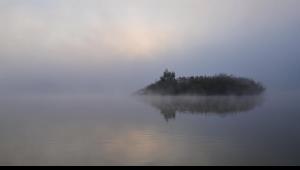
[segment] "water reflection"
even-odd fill
[[[263,97],[211,97],[207,98],[185,97],[176,99],[168,97],[162,98],[154,97],[143,99],[162,108],[168,120],[173,117],[167,114],[168,108],[172,108],[173,116],[177,114],[212,114],[218,116],[193,117],[170,123],[165,123],[156,110],[147,104],[127,96],[48,96],[0,97],[0,165],[218,165],[299,165],[300,152],[300,134],[299,94],[277,94],[269,94]],[[252,111],[248,114],[230,117],[225,119],[218,117],[250,110],[260,105],[265,97],[266,99],[263,106]]]
[[[168,96],[143,96],[143,101],[160,110],[161,113],[167,121],[171,120],[176,118],[176,113],[184,114],[182,113],[193,114],[203,114],[208,115],[215,114],[221,116],[225,116],[231,114],[236,114],[253,110],[255,108],[263,103],[263,96],[245,96],[241,97],[233,96],[204,96],[200,97],[192,96],[178,96],[174,97]]]

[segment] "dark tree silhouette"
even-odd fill
[[[236,77],[231,75],[221,74],[213,76],[206,76],[186,77],[182,77],[176,78],[175,72],[171,72],[166,70],[160,80],[139,91],[139,93],[144,95],[148,94],[171,95],[205,95],[209,96],[214,95],[235,95],[239,96],[244,95],[255,95],[263,93],[266,90],[262,84],[251,79]]]
[[[175,72],[169,72],[167,68],[164,73],[163,72],[163,76],[159,79],[161,80],[159,81],[166,82],[176,81],[176,76]]]

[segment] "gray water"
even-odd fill
[[[300,103],[300,93],[269,93],[262,96],[250,97],[178,97],[174,98],[154,96],[150,97],[85,95],[62,96],[1,96],[0,101],[0,165],[300,165]]]

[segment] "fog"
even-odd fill
[[[135,91],[158,79],[162,72],[167,68],[174,71],[180,76],[201,75],[211,75],[219,73],[225,73],[252,78],[264,83],[269,90],[297,90],[300,84],[299,74],[300,51],[299,47],[300,37],[300,0],[247,0],[243,1],[233,0],[220,1],[214,0],[75,0],[42,0],[0,0],[0,94],[37,94],[41,93],[58,94],[96,93],[103,94],[130,94]]]

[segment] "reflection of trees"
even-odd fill
[[[200,114],[205,114],[207,115],[212,114],[216,114],[221,116],[225,116],[229,114],[233,114],[238,113],[249,111],[253,109],[263,103],[263,96],[245,96],[241,97],[233,96],[224,96],[218,97],[214,96],[204,97],[193,97],[189,96],[189,97],[178,96],[174,97],[160,96],[144,96],[143,99],[145,102],[160,110],[162,115],[164,116],[166,120],[175,119],[177,113]]]

